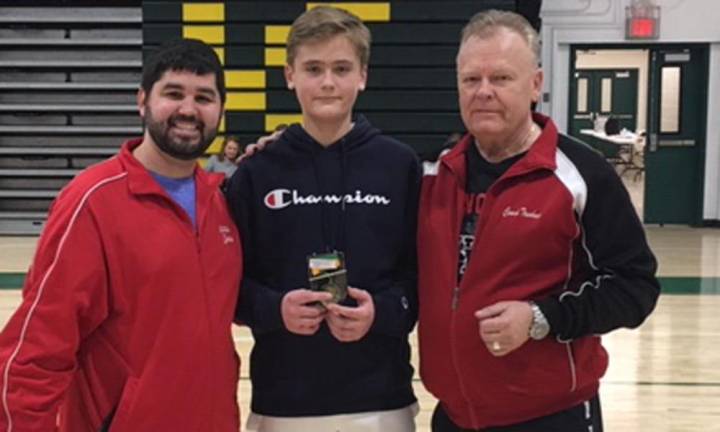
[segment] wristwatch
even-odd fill
[[[529,303],[531,308],[533,317],[529,331],[529,337],[534,340],[541,340],[545,338],[549,333],[550,327],[549,323],[539,307],[535,302],[530,301]]]

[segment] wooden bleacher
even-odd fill
[[[14,7],[0,7],[0,150],[0,234],[36,234],[41,230],[49,205],[62,187],[83,168],[115,153],[123,139],[142,133],[135,103],[135,95],[140,78],[142,61],[142,15],[140,7],[24,7],[20,4]]]

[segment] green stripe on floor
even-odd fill
[[[696,277],[659,277],[662,287],[662,294],[697,294],[720,295],[720,278],[716,277],[708,277],[704,278]],[[25,273],[0,273],[0,289],[18,289],[22,287],[24,282]]]
[[[26,273],[0,273],[0,289],[17,289],[22,287],[24,282],[25,277]]]
[[[720,278],[714,277],[707,277],[703,278],[699,277],[663,277],[659,278],[662,288],[662,294],[701,294],[716,295],[720,294]]]

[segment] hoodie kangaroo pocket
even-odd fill
[[[129,423],[135,400],[135,396],[139,381],[137,378],[129,378],[124,386],[122,394],[113,418],[110,424],[109,432],[134,432]]]

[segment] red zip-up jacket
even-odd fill
[[[210,176],[197,167],[195,171],[197,232],[185,211],[177,205],[131,153],[141,140],[126,142],[119,155],[85,170],[66,186],[53,204],[24,287],[22,303],[0,335],[0,430],[11,432],[73,431],[152,432],[164,431],[238,432],[239,416],[236,398],[238,363],[231,332],[242,266],[240,240],[218,186],[222,176]]]
[[[534,121],[544,127],[541,135],[528,151],[476,201],[466,191],[466,150],[474,141],[468,135],[437,163],[426,168],[422,186],[418,230],[420,315],[419,319],[420,371],[424,384],[441,402],[455,424],[471,429],[513,424],[568,409],[596,395],[600,379],[607,367],[608,357],[597,335],[622,326],[637,327],[654,308],[660,288],[655,277],[656,263],[628,195],[613,168],[588,146],[558,134],[552,120],[537,114]],[[503,358],[491,356],[481,338],[474,312],[497,301],[535,300],[550,322],[552,335],[541,341],[530,340]],[[473,251],[461,282],[457,284],[459,232],[465,213],[478,213]]]

